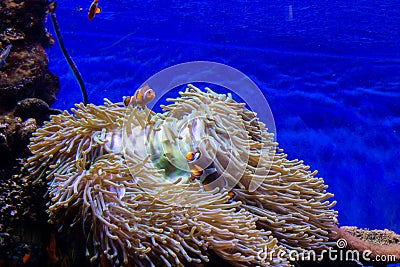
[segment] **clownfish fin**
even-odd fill
[[[137,89],[135,92],[135,93],[132,99],[135,107],[137,105],[140,103],[141,103],[142,99],[142,91],[141,93],[140,89]]]
[[[101,12],[101,10],[98,6],[95,11],[95,14],[97,14]]]
[[[125,97],[123,101],[125,106],[129,106],[131,102],[131,97],[127,96],[129,97]]]

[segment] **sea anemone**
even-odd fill
[[[29,158],[25,168],[29,171],[29,179],[48,182],[48,211],[51,222],[60,226],[60,230],[82,223],[86,232],[91,261],[96,261],[103,255],[115,265],[131,262],[140,266],[154,265],[177,266],[190,264],[201,265],[209,260],[208,253],[211,249],[221,258],[237,266],[267,265],[290,266],[288,259],[272,253],[267,257],[260,257],[260,252],[313,249],[318,250],[326,249],[332,245],[328,237],[336,226],[336,212],[331,208],[335,203],[328,200],[333,195],[327,192],[323,179],[315,177],[316,171],[312,172],[299,160],[288,160],[262,122],[242,104],[234,101],[230,95],[216,94],[208,88],[205,93],[190,84],[178,99],[168,99],[172,104],[162,107],[166,112],[157,114],[148,109],[113,103],[106,99],[103,106],[77,104],[71,115],[68,111],[55,116],[33,135],[30,146],[33,156]],[[191,151],[197,151],[203,158],[197,163],[203,168],[212,165],[217,176],[207,188],[203,183],[191,177],[191,168],[184,156]],[[230,192],[236,194],[232,200]]]

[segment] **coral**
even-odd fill
[[[45,15],[48,11],[49,1],[45,0],[30,1],[10,0],[0,1],[0,43],[1,51],[7,47],[11,48],[7,58],[1,62],[0,72],[0,185],[2,189],[0,193],[0,219],[2,227],[0,227],[0,266],[6,260],[5,264],[15,265],[15,260],[11,254],[18,245],[23,246],[20,235],[25,231],[32,228],[32,222],[43,220],[41,227],[48,227],[43,209],[45,208],[42,197],[45,192],[45,187],[33,185],[20,177],[20,170],[24,160],[30,153],[27,145],[32,133],[52,114],[58,114],[59,112],[48,107],[55,101],[55,96],[59,88],[58,77],[50,73],[48,69],[48,60],[44,47],[49,47],[54,41],[44,28]],[[38,255],[32,255],[31,260],[36,257]],[[41,245],[40,242],[31,246]],[[28,228],[23,224],[29,224]]]
[[[0,101],[2,108],[1,113],[7,112],[13,108],[16,102],[29,97],[41,98],[50,106],[55,100],[55,94],[57,93],[59,86],[57,77],[48,72],[47,57],[44,48],[39,44],[33,44],[22,47],[13,46],[13,48],[8,57],[6,63],[2,68],[0,72]]]
[[[23,122],[20,117],[6,116],[0,116],[0,136],[3,138],[0,142],[1,151],[4,156],[8,157],[7,162],[2,162],[1,164],[7,164],[15,159],[15,155],[29,156],[29,151],[27,147],[31,133],[35,131],[37,127],[34,119],[29,119]]]
[[[335,204],[326,200],[333,196],[325,191],[326,184],[298,160],[289,161],[262,124],[254,114],[228,96],[216,94],[210,90],[206,93],[190,85],[181,98],[171,99],[174,103],[162,107],[167,111],[161,114],[155,114],[149,110],[106,101],[104,106],[77,104],[72,114],[65,112],[56,116],[35,132],[30,147],[33,154],[25,165],[28,175],[27,179],[48,184],[49,203],[48,210],[51,222],[59,225],[60,230],[70,226],[83,225],[92,241],[87,244],[93,261],[106,257],[115,264],[133,262],[138,265],[172,265],[201,264],[208,261],[207,253],[212,250],[221,258],[237,266],[260,265],[289,266],[289,262],[274,255],[267,259],[260,259],[260,251],[281,251],[294,248],[300,252],[304,249],[326,249],[333,244],[328,239],[336,224],[336,212],[330,208]],[[206,191],[202,184],[190,179],[190,173],[185,158],[186,152],[197,150],[214,165],[219,176],[215,182],[224,184]],[[228,190],[234,191],[238,197],[229,201]],[[249,190],[253,180],[261,185],[255,190]]]
[[[55,42],[54,41],[45,29],[44,24],[46,15],[48,11],[50,3],[48,0],[27,1],[11,0],[0,1],[0,32],[1,42],[8,41],[23,40],[27,43],[41,43],[44,47],[48,47]]]
[[[39,98],[45,101],[50,105],[55,101],[55,95],[58,90],[58,78],[50,73],[47,66],[48,60],[44,47],[49,47],[54,42],[45,29],[44,25],[45,17],[48,12],[50,2],[46,0],[32,1],[20,1],[8,0],[0,2],[0,46],[4,49],[7,45],[12,44],[12,48],[5,65],[0,68],[0,101],[2,109],[0,112],[3,114],[13,109],[15,103],[27,97],[34,97]],[[47,95],[50,91],[52,96]]]
[[[0,33],[0,39],[2,44],[5,43],[9,43],[13,42],[14,43],[19,41],[19,43],[23,43],[25,39],[25,35],[23,31],[18,30],[13,27],[10,27],[5,29],[1,32]]]
[[[360,252],[369,250],[371,252],[370,256],[372,261],[380,261],[379,257],[383,256],[386,257],[391,256],[392,263],[396,262],[400,262],[400,236],[392,231],[388,230],[378,230],[360,229],[356,227],[345,226],[338,228],[335,232],[334,239],[342,239],[346,240],[348,248],[356,250]]]
[[[356,227],[346,226],[342,226],[340,230],[348,233],[362,240],[372,244],[382,245],[399,244],[400,244],[400,235],[397,234],[392,231],[386,229],[384,230],[378,230],[360,229]]]
[[[18,175],[24,159],[30,155],[28,147],[29,141],[32,134],[38,127],[37,122],[35,118],[30,118],[22,119],[11,113],[4,116],[0,116],[0,153],[1,157],[0,166],[0,186],[1,190],[0,197],[0,219],[4,232],[0,231],[0,235],[7,237],[14,226],[27,219],[32,220],[38,220],[43,213],[39,209],[44,207],[39,204],[44,204],[41,199],[45,192],[43,187],[32,185],[28,183]],[[40,121],[56,112],[49,109],[42,113],[32,114]],[[4,250],[4,246],[10,242],[0,242],[0,247]]]

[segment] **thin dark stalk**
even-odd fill
[[[81,75],[75,63],[68,53],[65,47],[63,42],[61,33],[57,21],[55,12],[51,12],[50,15],[51,21],[53,25],[59,45],[63,54],[64,58],[66,59],[68,64],[74,75],[80,87],[83,99],[83,102],[85,105],[88,104],[88,97],[86,89]]]

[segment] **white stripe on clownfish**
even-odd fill
[[[124,98],[124,102],[125,106],[134,105],[132,106],[137,106],[142,108],[148,103],[155,98],[155,92],[149,87],[150,86],[146,84],[136,90],[134,95]]]

